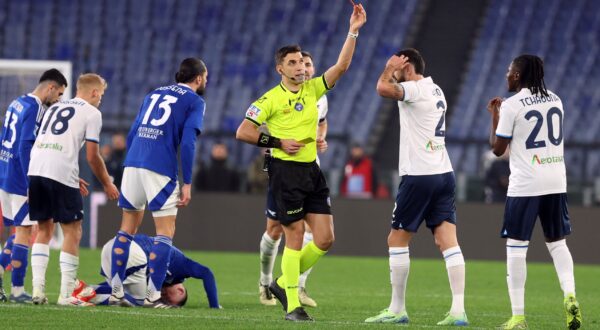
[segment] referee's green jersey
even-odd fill
[[[289,155],[280,149],[274,148],[272,152],[272,157],[288,161],[304,162],[308,163],[316,160],[317,155],[316,140],[318,117],[317,101],[330,89],[327,84],[323,75],[304,82],[300,90],[295,93],[290,91],[281,83],[267,92],[250,106],[246,113],[246,119],[257,125],[266,123],[271,135],[283,139],[292,139],[303,142],[310,140],[296,155]]]

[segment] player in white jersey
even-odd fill
[[[272,306],[276,306],[276,301],[268,289],[269,284],[272,282],[272,273],[280,242],[283,231],[282,225],[276,218],[275,208],[272,205],[274,202],[270,192],[267,192],[267,208],[264,213],[267,217],[266,230],[261,238],[260,247],[260,252],[261,272],[259,282],[259,300],[263,305]],[[319,119],[317,129],[317,147],[319,152],[325,152],[327,148],[326,133],[327,135],[327,121],[326,117],[328,110],[328,105],[327,96],[323,95],[317,102],[317,106],[319,114]],[[298,289],[299,298],[300,302],[303,306],[316,307],[317,303],[307,294],[306,288],[306,281],[313,268],[307,269],[307,271],[300,275]],[[305,80],[312,79],[315,73],[315,69],[312,56],[308,51],[302,51],[305,68]],[[305,231],[303,241],[303,247],[313,240],[312,232],[309,226],[305,222]],[[268,162],[269,156],[264,160]],[[317,164],[319,160],[317,156]]]
[[[524,295],[526,276],[526,256],[529,243],[536,220],[539,216],[543,230],[547,247],[552,257],[564,296],[564,306],[569,330],[581,327],[581,312],[575,296],[575,285],[572,256],[566,244],[565,236],[571,233],[566,194],[566,172],[564,160],[563,120],[564,116],[563,103],[557,95],[546,89],[544,79],[543,61],[536,55],[522,55],[515,58],[510,65],[506,76],[509,92],[517,93],[506,100],[496,97],[489,102],[488,107],[492,119],[490,142],[495,155],[501,156],[509,145],[510,159],[510,174],[503,226],[501,236],[508,239],[506,243],[507,259],[507,281],[513,317],[502,325],[503,329],[523,329],[528,326],[525,320]]]
[[[111,180],[99,151],[99,143],[102,120],[101,114],[98,108],[107,85],[104,79],[98,75],[90,73],[81,75],[77,82],[77,93],[75,98],[55,104],[44,113],[40,128],[31,153],[31,160],[28,173],[30,181],[29,190],[30,217],[39,221],[39,234],[32,249],[33,300],[35,304],[47,303],[45,292],[45,276],[49,255],[48,243],[53,231],[55,222],[60,223],[64,236],[63,244],[60,255],[61,283],[58,305],[83,306],[90,305],[72,296],[79,262],[79,244],[82,234],[83,204],[82,195],[87,194],[87,183],[79,178],[79,152],[85,143],[88,163],[92,171],[101,183],[109,199],[114,201],[119,195],[118,190]]]
[[[0,146],[0,200],[5,226],[16,226],[14,241],[9,240],[0,254],[0,301],[7,301],[2,286],[2,276],[5,268],[11,263],[13,268],[12,275],[10,301],[20,303],[31,303],[31,296],[24,291],[24,282],[27,269],[30,240],[33,225],[38,224],[29,218],[29,205],[27,201],[27,195],[28,181],[27,172],[30,160],[30,153],[34,143],[40,122],[46,107],[58,102],[67,84],[65,77],[56,69],[51,69],[44,72],[40,78],[39,83],[32,93],[20,96],[11,103],[6,112],[6,119],[2,134],[2,142]]]
[[[424,77],[425,63],[420,53],[414,49],[404,49],[389,59],[377,85],[378,95],[398,101],[400,120],[400,138],[399,171],[401,178],[392,221],[392,228],[388,237],[390,273],[392,288],[392,297],[390,305],[379,314],[364,321],[368,323],[408,323],[409,319],[405,307],[405,293],[410,264],[409,253],[409,242],[423,220],[433,233],[436,244],[442,253],[445,261],[452,293],[452,306],[445,319],[436,324],[441,325],[466,326],[468,322],[464,309],[465,263],[456,235],[455,194],[455,180],[452,167],[445,146],[445,115],[448,106],[441,88],[434,83],[431,77]]]

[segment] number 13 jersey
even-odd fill
[[[537,196],[566,192],[566,173],[564,161],[563,130],[563,119],[564,115],[562,102],[557,95],[549,91],[549,96],[533,95],[528,88],[524,88],[516,94],[502,102],[498,126],[496,132],[497,136],[511,139],[510,146],[510,170],[509,185],[507,195],[512,197]]]
[[[75,98],[70,100],[57,103],[53,105],[45,111],[38,134],[31,152],[31,157],[28,175],[45,177],[59,182],[70,187],[79,188],[79,152],[86,140],[98,143],[102,124],[102,116],[98,109],[81,98]]]
[[[184,127],[193,128],[199,133],[202,131],[205,103],[202,97],[197,94],[185,84],[178,84],[157,88],[146,96],[127,138],[128,149],[125,163],[126,167],[144,168],[169,177],[177,181],[178,168],[177,163],[177,154],[182,138]]]

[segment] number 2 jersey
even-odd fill
[[[6,192],[26,196],[28,187],[28,179],[27,174],[29,162],[29,154],[31,146],[36,138],[37,128],[40,124],[44,109],[39,99],[31,93],[20,97],[13,101],[9,106],[5,115],[5,121],[2,133],[2,140],[0,148],[0,188]]]
[[[507,196],[513,197],[526,196],[538,196],[566,192],[566,171],[564,161],[563,131],[562,127],[564,114],[562,102],[558,96],[550,91],[548,97],[540,95],[533,95],[528,88],[523,88],[520,92],[503,101],[500,110],[498,126],[496,132],[497,136],[510,139],[510,175]]]
[[[434,83],[430,76],[416,81],[406,81],[399,84],[404,89],[404,99],[398,102],[400,122],[399,165],[399,175],[428,175],[441,174],[453,171],[451,163],[445,147],[445,115],[447,104],[441,88]]]
[[[81,98],[76,98],[60,102],[53,105],[45,111],[31,154],[28,176],[39,176],[51,179],[73,188],[79,188],[79,152],[86,141],[99,143],[102,120],[101,112],[97,108]]]
[[[143,168],[169,177],[173,180],[177,180],[178,169],[177,162],[178,149],[182,141],[184,128],[193,128],[197,133],[193,136],[194,142],[197,135],[202,130],[205,105],[203,98],[185,84],[177,84],[157,88],[146,96],[127,138],[128,151],[124,165],[130,167]],[[182,156],[182,167],[184,176],[186,180],[186,167],[189,172],[187,176],[191,176],[191,169],[194,164],[183,164],[184,160]],[[186,162],[193,162],[193,159],[187,159]]]

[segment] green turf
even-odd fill
[[[106,307],[80,308],[64,308],[52,304],[47,307],[0,304],[0,329],[15,328],[23,329],[42,328],[209,328],[230,329],[249,328],[256,329],[289,327],[294,328],[385,328],[385,326],[365,324],[361,321],[388,306],[390,289],[387,258],[340,257],[326,256],[316,267],[308,281],[309,294],[319,303],[319,308],[307,310],[317,321],[313,324],[292,324],[284,322],[281,307],[266,307],[258,304],[257,287],[259,267],[257,254],[202,252],[193,252],[188,255],[213,269],[216,276],[223,311],[208,309],[201,283],[191,279],[185,283],[192,294],[185,309],[168,311]],[[467,261],[466,306],[471,328],[488,329],[504,322],[511,315],[506,287],[504,262]],[[450,292],[443,260],[412,260],[407,296],[407,309],[411,322],[409,328],[436,328],[435,323],[443,318],[450,305]],[[562,295],[552,264],[529,263],[526,299],[527,318],[531,329],[565,329],[564,313],[562,309]],[[585,329],[600,329],[600,266],[576,265],[576,275],[578,298],[582,307]],[[90,283],[99,282],[99,250],[82,250],[80,277]],[[48,295],[52,303],[56,301],[59,283],[58,254],[53,252],[48,272]],[[30,288],[30,275],[28,275],[26,288]],[[6,273],[5,282],[9,282],[10,274]]]

